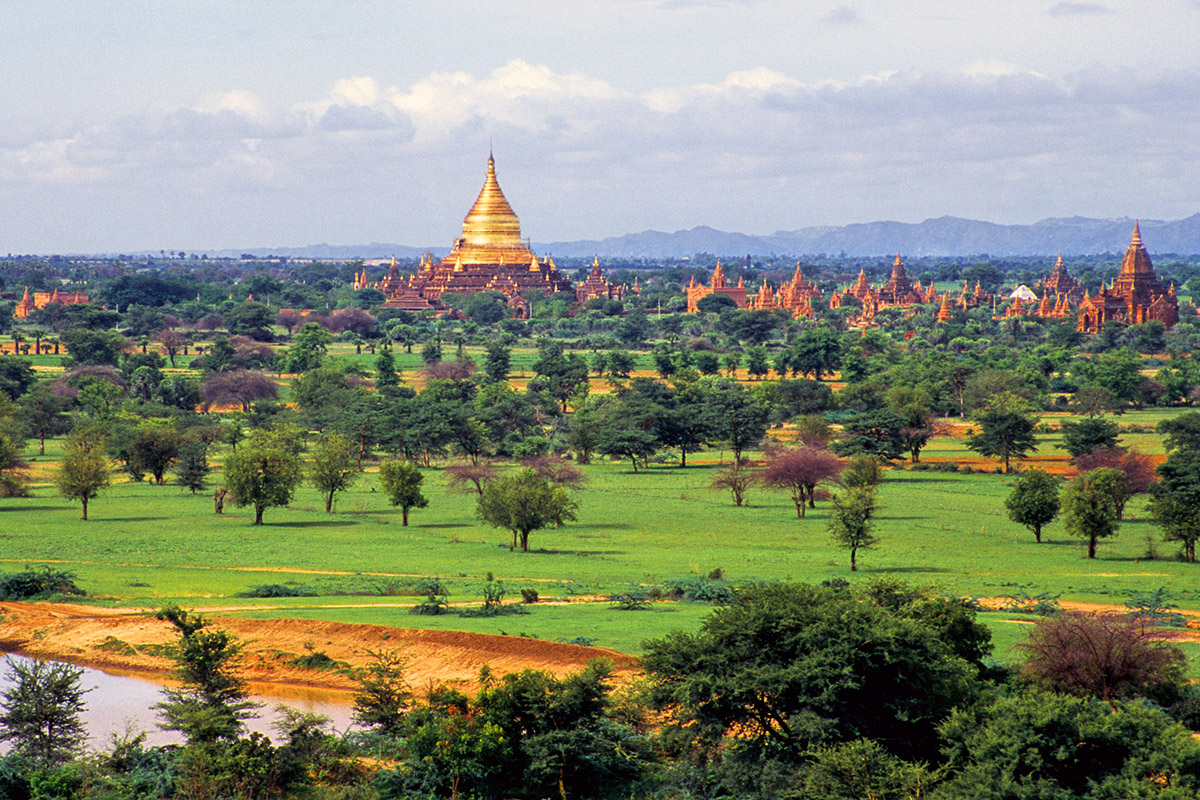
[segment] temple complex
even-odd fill
[[[1042,284],[1045,291],[1045,296],[1054,296],[1057,303],[1059,297],[1064,298],[1074,305],[1078,305],[1082,300],[1085,293],[1084,289],[1073,277],[1069,275],[1063,262],[1060,252],[1050,275]]]
[[[1079,305],[1078,330],[1085,333],[1097,333],[1107,322],[1116,321],[1131,325],[1154,321],[1159,321],[1169,328],[1179,321],[1179,308],[1173,284],[1165,290],[1154,273],[1150,258],[1141,240],[1139,224],[1135,223],[1131,242],[1123,258],[1119,274],[1109,287],[1102,286],[1096,295],[1085,294]]]
[[[625,284],[611,284],[602,274],[597,255],[594,259],[588,278],[576,288],[576,297],[579,302],[585,302],[596,299],[622,301],[626,299],[628,288]],[[636,278],[633,290],[635,294],[641,294]]]
[[[17,304],[13,317],[21,319],[26,318],[34,311],[42,308],[53,303],[58,303],[64,305],[89,304],[89,297],[86,293],[74,292],[59,292],[57,288],[50,292],[36,292],[31,294],[28,288],[26,288],[22,300]]]
[[[821,293],[816,284],[804,278],[800,264],[798,262],[792,279],[780,286],[779,290],[772,290],[765,279],[757,293],[748,299],[748,307],[755,310],[763,310],[784,309],[790,311],[795,318],[801,317],[810,318],[814,316],[812,301],[821,298]]]
[[[697,305],[700,299],[711,294],[723,295],[733,299],[738,308],[747,308],[747,292],[743,281],[740,277],[736,286],[729,286],[723,269],[718,259],[710,281],[709,285],[697,284],[694,276],[686,289],[687,305],[687,313],[695,313],[699,310]]]
[[[547,296],[562,292],[575,293],[571,281],[556,268],[552,258],[540,259],[521,236],[519,220],[506,199],[496,179],[494,158],[489,155],[486,179],[478,197],[464,219],[462,236],[456,239],[450,253],[438,262],[429,254],[422,258],[415,274],[407,278],[401,276],[394,259],[386,276],[373,286],[388,295],[384,306],[412,311],[444,310],[446,306],[440,301],[444,294],[469,295],[485,291],[499,291],[517,313],[527,317],[529,310],[525,295],[532,291]],[[367,285],[365,270],[360,282]],[[357,281],[358,288],[367,288]]]

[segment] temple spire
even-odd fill
[[[1131,241],[1131,246],[1137,247],[1142,245],[1140,230],[1140,221],[1136,219]]]

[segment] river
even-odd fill
[[[146,731],[148,743],[156,745],[182,742],[182,737],[176,732],[164,731],[157,727],[158,718],[153,706],[162,699],[162,690],[170,681],[151,679],[139,674],[111,672],[84,667],[80,685],[88,690],[84,697],[86,707],[82,715],[89,734],[88,747],[98,750],[107,750],[113,734],[122,735],[128,730]],[[334,728],[340,732],[346,731],[352,723],[351,701],[348,694],[323,690],[259,685],[250,685],[253,700],[263,704],[257,718],[246,721],[247,729],[278,738],[271,724],[279,717],[274,711],[275,705],[284,704],[303,711],[316,713],[329,717]],[[6,663],[0,660],[0,692],[11,686]],[[23,656],[8,654],[8,658],[19,659]],[[7,747],[0,745],[0,750],[6,751]]]

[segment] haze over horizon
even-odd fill
[[[349,12],[334,2],[161,4],[15,1],[0,6],[0,63],[9,77],[0,93],[9,114],[0,136],[0,252],[111,252],[161,249],[210,250],[276,244],[399,242],[448,247],[482,182],[489,145],[495,149],[499,179],[528,237],[540,242],[601,239],[650,229],[672,231],[701,226],[753,234],[881,220],[914,222],[946,215],[1009,224],[1073,216],[1183,219],[1200,209],[1200,55],[1190,33],[1200,28],[1200,0],[1166,0],[1152,9],[1131,0],[985,2],[965,7],[945,0],[788,3],[784,0],[599,0],[584,7],[534,0],[498,4],[367,0]]]

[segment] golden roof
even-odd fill
[[[476,201],[464,219],[463,230],[463,240],[466,245],[496,248],[523,248],[519,220],[504,195],[496,179],[494,158],[489,154],[487,174],[484,185]]]

